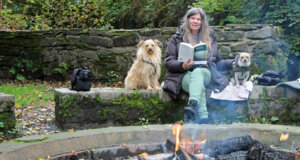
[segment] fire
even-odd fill
[[[146,159],[143,157],[148,156],[149,156],[149,154],[145,152],[142,153],[138,155],[139,159],[144,159],[142,160]]]
[[[182,125],[179,121],[178,123],[173,126],[172,130],[172,134],[175,135],[176,135],[175,144],[175,153],[178,149],[179,141],[179,135],[182,128],[181,124]]]
[[[282,133],[280,136],[280,141],[286,141],[288,139],[289,135],[288,133],[284,134]]]
[[[184,137],[181,132],[182,128],[182,124],[180,122],[176,124],[175,124],[172,129],[172,134],[175,135],[175,147],[174,151],[176,152],[177,150],[178,152],[179,146],[183,148],[187,151],[191,153],[194,153],[202,144],[206,143],[206,140],[200,141],[201,140],[193,141],[189,139],[185,138],[180,139],[180,134],[183,138]],[[200,136],[202,137],[200,138],[205,138],[206,134],[205,132],[202,132]]]

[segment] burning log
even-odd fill
[[[246,136],[231,138],[220,140],[215,141],[207,142],[200,147],[201,152],[211,157],[217,158],[220,155],[225,155],[229,154],[233,152],[241,151],[245,151],[249,150],[250,146],[252,145],[254,141],[252,139],[249,135],[246,135]]]
[[[271,160],[276,159],[281,160],[291,160],[293,159],[284,154],[280,152],[276,151],[268,146],[265,145],[255,140],[249,150],[248,157],[251,160],[263,159],[264,160]]]
[[[178,157],[177,159],[182,160],[199,160],[196,156],[184,150],[182,147],[178,146],[178,150],[175,152],[173,156]],[[167,139],[166,143],[166,147],[168,150],[173,152],[175,149],[175,145],[171,140]]]

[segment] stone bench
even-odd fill
[[[79,92],[67,89],[68,88],[57,88],[55,91],[55,110],[57,125],[62,129],[74,128],[75,129],[85,129],[90,128],[105,127],[113,125],[132,125],[136,124],[141,125],[151,123],[171,123],[182,119],[183,111],[184,106],[187,104],[187,96],[182,94],[178,100],[172,100],[166,92],[160,91],[136,90],[128,90],[121,88],[93,88],[87,92]],[[274,117],[284,117],[284,121],[294,121],[300,117],[300,91],[287,88],[277,88],[274,86],[254,86],[252,93],[250,96],[249,101],[241,101],[237,103],[237,112],[248,116],[248,118],[261,117],[269,118]],[[208,103],[208,109],[210,104],[208,97]],[[210,95],[209,90],[206,95]]]
[[[0,92],[0,123],[4,124],[3,125],[3,127],[0,127],[0,132],[4,132],[3,133],[5,137],[8,133],[8,131],[12,131],[15,127],[16,120],[14,112],[14,106],[15,102],[14,97],[15,96],[6,94]]]

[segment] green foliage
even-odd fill
[[[68,70],[69,70],[69,67],[67,63],[63,62],[59,64],[59,67],[53,69],[55,70],[55,71],[62,75],[62,77],[66,77],[64,76],[66,75]]]
[[[118,74],[113,71],[111,71],[107,73],[108,81],[107,85],[108,84],[112,84],[118,80],[119,76]]]
[[[203,1],[198,1],[194,3],[193,2],[193,7],[200,7],[204,9],[208,17],[209,17],[209,21],[211,25],[223,25],[227,23],[239,23],[243,22],[241,18],[241,14],[243,7],[243,1],[239,0],[201,0]]]
[[[274,122],[279,120],[279,118],[277,117],[271,117],[271,119],[270,120]]]
[[[244,1],[244,9],[242,13],[243,16],[248,23],[263,23],[272,24],[283,28],[284,37],[288,42],[287,44],[289,48],[285,51],[286,55],[293,54],[299,56],[300,54],[299,50],[300,50],[300,0],[289,0],[283,1],[271,0],[267,1],[255,0],[249,1]]]
[[[147,128],[147,125],[149,125],[149,120],[144,118],[139,118],[141,125],[145,128]]]
[[[20,128],[16,128],[15,125],[16,125],[16,121],[13,119],[12,118],[14,113],[13,112],[7,113],[9,112],[3,112],[5,113],[0,113],[0,137],[6,139],[11,139],[20,136],[21,130],[20,132]]]
[[[29,75],[32,75],[38,71],[38,68],[33,60],[25,59],[21,58],[19,62],[14,63],[12,68],[10,68],[9,72],[13,74],[17,80],[21,81],[23,84],[25,80],[27,78],[33,78]]]
[[[21,30],[25,29],[38,30],[42,29],[63,28],[102,28],[105,22],[101,21],[102,13],[99,6],[97,6],[94,0],[81,1],[69,0],[63,0],[59,1],[53,0],[32,0],[24,2],[14,2],[15,7],[7,3],[0,7],[4,9],[0,13],[0,17],[3,21],[2,22],[2,29]],[[20,14],[20,8],[22,8],[22,12]]]
[[[25,1],[16,1],[4,3],[0,8],[1,29],[18,30],[30,29],[33,30],[41,30],[63,28],[100,28],[104,29],[117,28],[136,28],[151,27],[174,26],[178,26],[180,21],[186,10],[187,6],[191,4],[191,1],[179,0],[172,1],[170,0],[154,0],[150,1],[144,0],[84,0],[63,0],[59,1],[53,0],[29,0]]]
[[[25,77],[19,74],[16,74],[16,72],[15,68],[12,68],[8,71],[11,73],[16,76],[14,77],[21,82],[24,83],[25,81]]]

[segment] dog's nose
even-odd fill
[[[151,52],[152,50],[152,48],[147,49]]]
[[[242,60],[245,62],[247,62],[247,59]]]

